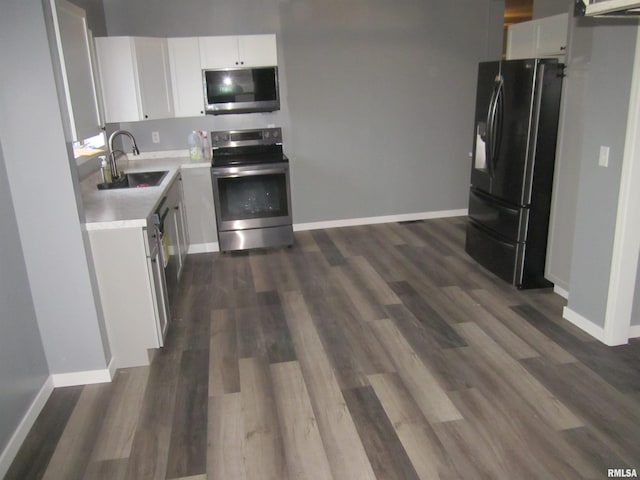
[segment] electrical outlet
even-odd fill
[[[152,134],[152,141],[154,144],[160,142],[160,138],[159,133],[158,131],[153,131]]]
[[[608,167],[609,161],[609,157],[610,147],[606,146],[600,146],[598,165],[604,167]]]

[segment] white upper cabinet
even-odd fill
[[[103,98],[105,121],[109,123],[153,119],[170,118],[174,116],[172,87],[168,51],[168,43],[166,38],[133,37],[99,37],[95,39]]]
[[[78,7],[64,0],[51,0],[55,32],[68,111],[72,140],[79,141],[100,133],[101,121],[98,105],[96,85],[94,75],[91,43],[92,39],[87,26],[85,11]]]
[[[275,34],[266,34],[262,35],[225,36],[205,37],[200,37],[200,50],[201,68],[206,69],[269,66],[277,66],[277,57],[276,38]]]
[[[182,37],[180,38],[168,38],[169,57],[172,83],[173,89],[174,113],[176,117],[190,117],[204,115],[204,96],[203,81],[200,63],[199,37]]]
[[[567,42],[568,24],[568,13],[557,15],[520,23],[509,26],[507,36],[507,44],[506,59],[516,59],[540,57],[560,57],[564,56]]]
[[[561,14],[538,20],[536,31],[536,52],[538,57],[557,56],[565,55],[566,50],[568,30],[568,14]]]

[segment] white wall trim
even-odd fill
[[[5,475],[41,411],[49,398],[54,388],[79,385],[110,382],[115,374],[116,370],[116,360],[112,358],[107,368],[108,369],[76,372],[61,374],[53,374],[48,377],[32,402],[29,408],[17,427],[4,450],[0,455],[0,478],[4,478]]]
[[[6,447],[0,455],[0,479],[4,477],[32,427],[54,389],[54,384],[50,375],[46,380],[29,407],[26,413],[11,437]]]
[[[639,338],[640,336],[640,325],[631,325],[629,329],[629,338]]]
[[[560,296],[567,300],[568,300],[569,296],[569,292],[556,284],[554,286],[554,293],[555,293]]]
[[[398,222],[405,221],[411,221],[460,216],[465,216],[469,213],[467,209],[461,209],[457,210],[451,210],[415,213],[384,216],[356,218],[350,219],[304,223],[294,224],[292,229],[296,231],[314,230],[319,229],[343,227]]]
[[[117,370],[117,363],[115,357],[112,357],[107,368],[109,374],[110,380],[111,381],[114,377]]]
[[[74,372],[59,374],[52,374],[51,377],[54,388],[62,387],[100,383],[107,383],[111,381],[115,373],[116,365],[115,359],[112,360],[106,369]]]
[[[205,243],[191,244],[189,245],[187,253],[190,254],[208,253],[215,252],[219,252],[219,246],[218,242],[211,242],[209,243]]]
[[[605,332],[603,328],[595,324],[584,316],[565,306],[563,309],[563,317],[570,322],[596,339],[610,346],[614,346],[605,342]]]
[[[614,345],[627,343],[632,315],[640,242],[640,185],[640,137],[637,133],[640,129],[640,27],[638,27],[632,80],[620,185],[613,250],[604,326],[605,344]]]

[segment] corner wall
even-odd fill
[[[1,144],[0,145],[0,329],[0,453],[5,451],[14,433],[47,379],[49,372],[41,339],[32,298],[12,200],[10,193]],[[0,455],[0,477],[3,477],[12,455]]]
[[[603,328],[607,303],[622,161],[624,151],[637,27],[636,21],[626,22],[609,19],[581,18],[575,28],[578,34],[588,32],[590,41],[572,45],[573,55],[582,55],[588,59],[580,140],[573,146],[579,154],[580,162],[576,207],[575,228],[571,261],[571,277],[568,309],[574,316],[592,324],[596,330]],[[598,165],[599,146],[610,146],[609,166],[605,168]],[[570,139],[565,139],[565,147],[570,146]]]
[[[0,83],[0,132],[7,175],[36,316],[50,373],[60,374],[106,369],[110,355],[103,340],[99,315],[93,290],[75,190],[77,182],[74,161],[64,135],[42,2],[38,0],[4,0],[0,17],[0,63],[3,67]]]

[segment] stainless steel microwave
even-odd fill
[[[220,114],[260,112],[280,110],[278,75],[278,69],[275,65],[266,67],[248,67],[221,69],[211,69],[203,70],[203,75],[205,106],[206,113],[215,115]]]

